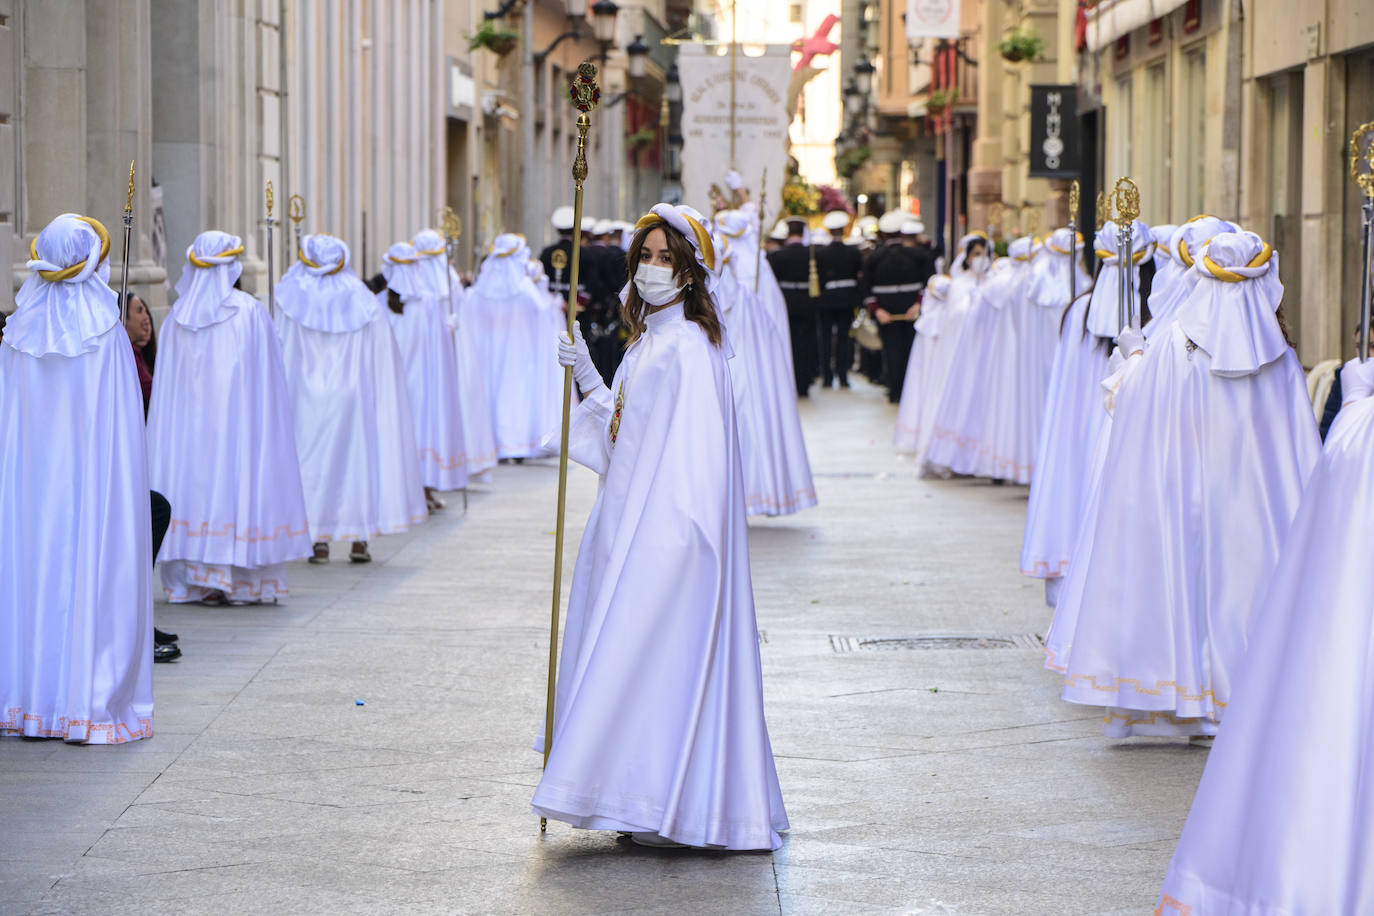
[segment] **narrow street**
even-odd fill
[[[156,607],[159,626],[180,634],[183,660],[156,668],[156,737],[122,747],[78,747],[50,741],[0,741],[0,911],[19,913],[550,913],[1145,913],[1152,906],[1207,753],[1178,741],[1109,742],[1091,710],[1062,703],[1037,647],[1050,621],[1039,584],[1016,571],[1027,490],[970,480],[922,481],[890,448],[894,411],[877,389],[857,383],[851,392],[821,392],[801,406],[821,505],[792,518],[752,522],[751,543],[770,730],[793,829],[775,855],[642,850],[614,836],[552,825],[542,838],[528,805],[540,760],[529,748],[542,722],[556,463],[500,466],[490,483],[449,497],[449,509],[409,534],[375,542],[371,566],[350,566],[337,544],[331,565],[293,565],[290,600],[274,608]],[[594,476],[578,468],[572,476],[567,570],[596,490]]]

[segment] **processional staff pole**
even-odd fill
[[[1118,231],[1118,256],[1121,275],[1118,282],[1119,301],[1119,328],[1129,327],[1136,331],[1140,331],[1139,312],[1135,298],[1135,287],[1133,274],[1132,245],[1133,222],[1139,215],[1139,190],[1129,176],[1117,179],[1112,194],[1116,210],[1115,220]]]
[[[757,296],[759,284],[759,275],[761,268],[761,256],[763,241],[763,230],[765,217],[766,195],[766,182],[767,170],[765,166],[762,174],[759,207],[758,236],[757,236],[754,292]]]
[[[571,367],[565,367],[556,520],[551,622],[543,756],[543,764],[547,765],[553,740],[562,568],[564,540],[569,438],[573,373]],[[577,149],[571,172],[574,183],[574,227],[581,226],[583,207],[583,190],[588,171],[586,155],[586,138],[591,125],[589,114],[598,105],[600,92],[596,80],[597,68],[589,62],[582,62],[569,88],[570,101],[579,112],[576,123],[578,132]],[[580,260],[580,232],[573,232],[570,258],[566,326],[569,338],[574,340]],[[540,832],[546,832],[548,819],[540,817]]]
[[[130,162],[126,204],[123,211],[123,224],[124,228],[123,245],[123,265],[119,305],[121,324],[127,322],[128,312],[128,296],[130,261],[130,249],[133,224],[133,210],[132,205],[135,192],[135,175],[134,160]]]
[[[266,184],[265,190],[266,216],[265,220],[267,236],[266,241],[267,263],[267,288],[268,294],[269,316],[275,318],[275,292],[273,238],[273,229],[275,221],[273,214],[274,206],[274,192],[273,183],[269,180]]]
[[[452,250],[461,231],[461,221],[451,206],[445,205],[437,211],[438,222],[445,241],[444,250],[447,300],[446,310],[452,309]]]
[[[292,194],[288,201],[288,215],[294,225],[294,240],[288,238],[288,242],[293,241],[295,248],[298,252],[301,244],[301,223],[306,215],[305,200],[300,194]]]
[[[1363,191],[1362,214],[1360,322],[1358,341],[1358,357],[1362,363],[1370,357],[1371,284],[1370,269],[1374,253],[1371,229],[1374,224],[1374,142],[1361,155],[1360,144],[1367,134],[1374,133],[1374,122],[1369,122],[1354,130],[1349,143],[1349,162],[1350,176]],[[1358,167],[1361,159],[1365,160],[1366,170],[1362,173]]]
[[[1077,214],[1080,201],[1080,187],[1078,179],[1073,179],[1069,191],[1069,214],[1068,227],[1070,234],[1070,248],[1069,279],[1070,305],[1076,300],[1076,277],[1077,255],[1076,249],[1077,231]]]

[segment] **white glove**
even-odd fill
[[[1130,327],[1125,327],[1119,334],[1117,340],[1121,354],[1126,359],[1137,353],[1143,353],[1145,342],[1142,332]]]
[[[605,387],[604,381],[592,360],[580,326],[574,323],[574,338],[569,338],[566,332],[559,334],[558,351],[558,361],[561,366],[572,368],[574,377],[583,393],[587,395],[599,388]]]
[[[1348,362],[1342,369],[1340,375],[1343,405],[1374,395],[1374,356],[1362,363],[1357,357]]]

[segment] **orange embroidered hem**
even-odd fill
[[[211,523],[207,521],[192,522],[186,519],[173,518],[169,526],[168,534],[175,534],[180,528],[184,536],[195,538],[200,537],[227,537],[243,543],[257,543],[275,541],[283,537],[287,538],[308,536],[308,527],[305,521],[301,522],[302,528],[297,530],[290,524],[277,526],[270,534],[263,534],[260,528],[250,528],[244,535],[239,535],[237,527],[234,523],[225,523],[222,529],[214,531],[210,530]]]
[[[49,719],[33,713],[24,713],[21,707],[10,707],[5,712],[5,717],[0,722],[0,737],[55,738],[70,742],[97,745],[115,745],[153,737],[153,718],[138,717],[136,728],[130,728],[125,722],[93,723],[87,719],[69,719],[65,717],[56,717]]]
[[[1036,560],[1029,570],[1024,567],[1020,567],[1020,572],[1026,576],[1044,579],[1061,578],[1067,573],[1068,560],[1061,560],[1052,565],[1047,561]]]

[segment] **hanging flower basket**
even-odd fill
[[[468,50],[487,49],[503,57],[513,51],[518,44],[519,34],[514,31],[497,27],[494,20],[484,19],[477,32],[469,36]]]
[[[632,149],[638,149],[650,146],[657,140],[657,132],[654,128],[646,126],[633,133],[626,136],[626,144]]]
[[[837,173],[842,177],[850,179],[870,159],[872,154],[871,149],[867,144],[845,149],[836,158]]]
[[[1032,31],[1018,28],[1009,33],[999,46],[1000,53],[1004,60],[1012,63],[1035,60],[1044,51],[1044,40]]]
[[[957,90],[953,87],[945,89],[937,89],[932,91],[926,103],[926,110],[928,114],[936,116],[942,115],[946,110],[952,106],[957,96]]]

